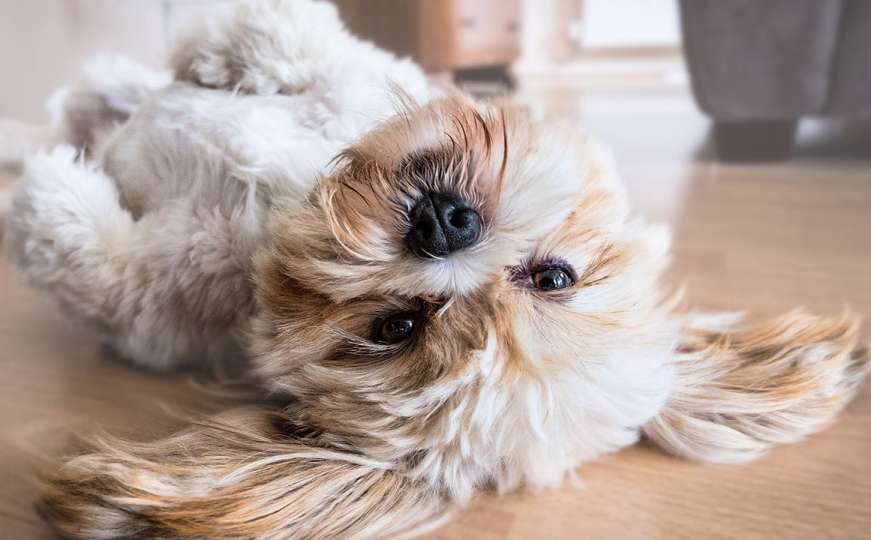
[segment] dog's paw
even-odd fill
[[[310,87],[331,68],[331,60],[341,53],[342,47],[347,47],[349,37],[338,16],[336,8],[328,2],[267,0],[241,3],[228,15],[203,28],[194,29],[179,40],[174,50],[171,61],[177,79],[192,82],[202,86],[259,95],[299,93]]]
[[[63,305],[74,306],[86,316],[93,317],[103,310],[103,296],[110,280],[111,254],[114,246],[122,244],[132,222],[130,215],[120,208],[114,183],[94,166],[80,160],[74,147],[62,145],[48,152],[39,152],[26,160],[23,172],[14,189],[3,232],[4,250],[25,280],[51,292]]]
[[[130,216],[119,207],[117,190],[111,179],[91,165],[79,159],[77,152],[72,146],[61,145],[48,152],[39,152],[26,160],[23,173],[13,192],[7,218],[8,248],[23,262],[34,256],[41,256],[43,263],[50,263],[44,259],[74,251],[90,249],[130,226]]]

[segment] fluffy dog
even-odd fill
[[[666,231],[629,218],[626,200],[608,155],[584,135],[547,125],[511,102],[482,103],[429,88],[419,69],[347,34],[328,3],[271,1],[243,3],[230,16],[178,43],[169,75],[150,72],[121,59],[103,58],[65,95],[59,127],[49,139],[65,143],[28,158],[5,225],[5,249],[23,276],[100,331],[118,355],[156,370],[245,354],[262,385],[287,405],[238,407],[152,444],[102,439],[48,477],[42,512],[60,534],[74,538],[366,538],[419,532],[461,506],[479,489],[534,489],[558,485],[577,464],[634,443],[642,433],[672,453],[699,460],[737,462],[758,456],[773,444],[797,441],[830,421],[855,393],[869,366],[852,319],[829,320],[797,312],[749,329],[727,316],[692,317],[674,313],[658,282],[669,251]]]

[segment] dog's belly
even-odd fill
[[[184,199],[201,208],[215,208],[226,215],[255,199],[261,208],[276,196],[300,198],[306,194],[317,177],[327,170],[330,159],[379,119],[360,116],[359,111],[344,111],[341,116],[330,111],[317,96],[305,94],[295,95],[249,96],[177,83],[156,94],[142,106],[112,138],[101,157],[105,169],[118,185],[123,205],[138,218],[147,213],[161,210],[167,202]],[[256,198],[247,198],[250,186],[256,193]]]
[[[141,286],[127,299],[108,335],[111,346],[121,355],[143,364],[157,367],[196,362],[201,358],[219,359],[240,354],[237,339],[253,309],[251,285],[251,259],[260,241],[261,227],[274,199],[303,198],[337,153],[380,119],[379,114],[366,115],[354,109],[333,112],[317,94],[249,96],[177,83],[152,95],[121,127],[109,135],[97,157],[118,188],[120,202],[137,223],[131,245],[164,245],[162,259],[146,263],[155,275],[173,276],[174,283],[160,285],[161,294],[152,298]],[[139,270],[139,277],[152,289],[153,282]]]
[[[253,311],[252,258],[262,239],[262,228],[274,200],[303,199],[319,176],[327,172],[333,157],[394,110],[382,93],[345,103],[327,87],[292,95],[242,95],[177,82],[147,98],[128,120],[98,145],[96,158],[118,187],[119,202],[131,215],[135,223],[123,250],[142,251],[143,245],[160,255],[123,271],[141,285],[126,292],[107,336],[116,352],[146,366],[163,367],[240,354],[236,336],[243,334]],[[282,204],[283,212],[294,206]]]

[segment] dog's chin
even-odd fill
[[[545,122],[507,100],[484,103],[456,94],[430,100],[422,72],[350,37],[329,2],[240,1],[238,13],[184,42],[173,58],[179,83],[153,95],[154,84],[143,86],[142,112],[130,117],[101,168],[81,160],[71,144],[29,160],[4,233],[9,251],[28,276],[102,329],[110,329],[118,350],[153,367],[209,355],[241,335],[255,374],[276,403],[253,405],[190,421],[186,430],[144,444],[100,436],[45,474],[41,512],[63,538],[285,539],[397,537],[431,527],[486,486],[500,491],[558,486],[578,464],[634,443],[642,432],[668,452],[698,460],[736,463],[762,454],[774,444],[797,441],[830,422],[857,391],[870,366],[854,319],[827,320],[798,312],[752,328],[733,320],[686,317],[665,301],[659,280],[668,260],[668,234],[628,215],[628,202],[609,154],[574,127]],[[88,83],[113,88],[66,111],[92,120],[92,104],[108,111],[134,96],[126,84],[95,71]],[[398,113],[373,127],[375,119],[392,114],[382,101],[394,76],[424,102],[398,93]],[[337,145],[350,145],[326,166]]]

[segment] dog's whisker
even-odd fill
[[[799,311],[751,326],[732,316],[688,316],[667,299],[661,280],[669,260],[667,231],[628,215],[628,201],[607,153],[585,135],[547,123],[508,101],[480,102],[457,91],[435,92],[418,66],[362,43],[345,29],[328,2],[256,0],[235,3],[229,15],[177,42],[170,76],[118,59],[102,59],[68,92],[50,149],[28,158],[4,219],[4,247],[23,276],[101,332],[115,354],[141,366],[166,371],[191,363],[244,361],[256,388],[247,394],[212,391],[218,414],[184,415],[184,430],[146,442],[97,434],[86,436],[83,448],[43,474],[42,514],[63,538],[378,538],[422,530],[471,500],[486,485],[500,492],[557,485],[581,463],[631,444],[642,434],[669,452],[702,461],[737,462],[760,455],[777,443],[798,441],[831,421],[857,392],[870,365],[853,316],[829,319]]]

